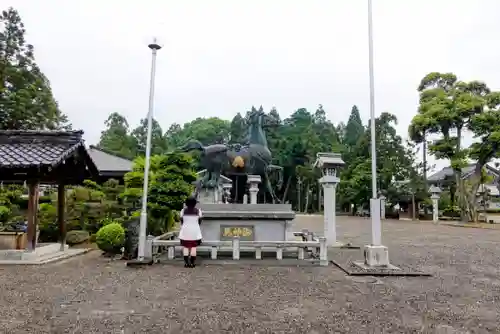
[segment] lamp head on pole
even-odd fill
[[[151,42],[148,46],[151,50],[156,51],[161,49],[161,46],[157,43],[157,39],[155,38],[154,37],[152,44]]]

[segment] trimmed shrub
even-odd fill
[[[57,209],[54,205],[47,203],[42,203],[39,207],[39,211],[38,213],[40,234],[39,238],[40,242],[58,242],[60,235],[60,230],[57,221]]]
[[[8,206],[0,205],[0,222],[7,222],[11,214],[11,210]]]
[[[457,206],[449,206],[443,210],[442,215],[446,217],[459,218],[461,215],[461,211],[459,207]]]
[[[110,223],[100,228],[96,235],[96,242],[98,247],[105,252],[112,254],[116,254],[120,253],[121,249],[124,245],[125,239],[125,231],[123,227],[118,223]]]
[[[83,243],[88,241],[90,236],[88,232],[87,231],[79,230],[72,230],[74,231],[69,231],[66,236],[66,241],[68,245],[75,245]]]

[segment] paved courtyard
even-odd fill
[[[161,264],[145,268],[126,268],[124,262],[105,259],[95,252],[60,263],[37,267],[8,266],[0,267],[0,332],[5,333],[500,333],[500,231],[440,226],[424,223],[388,221],[384,223],[384,242],[388,247],[393,264],[409,264],[417,269],[429,271],[436,276],[429,278],[392,278],[348,277],[336,267],[267,267],[256,265],[211,265],[188,269],[175,265]],[[361,246],[369,240],[370,228],[368,219],[337,217],[339,238]],[[297,217],[297,229],[307,227],[312,230],[321,231],[321,217]],[[362,251],[356,250],[352,256],[362,259]]]

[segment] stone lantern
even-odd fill
[[[324,235],[327,241],[327,246],[337,246],[336,225],[336,187],[340,180],[337,175],[338,171],[345,163],[341,158],[341,154],[335,153],[324,153],[322,152],[317,154],[317,159],[313,167],[320,168],[322,172],[322,176],[319,181],[323,187],[324,194],[323,198],[324,202]]]
[[[247,182],[249,186],[250,200],[250,204],[257,204],[257,195],[259,191],[259,185],[261,182],[261,176],[259,175],[248,175],[247,178]]]
[[[230,197],[230,193],[232,188],[232,184],[230,183],[223,183],[222,186],[222,191],[225,199],[225,203],[229,203],[228,200]]]
[[[485,184],[483,183],[479,185],[477,192],[478,197],[480,198],[480,203],[482,207],[483,211],[483,215],[486,222],[487,220],[486,215],[486,211],[488,204],[488,200],[489,190]]]
[[[431,198],[433,205],[433,221],[436,225],[437,224],[439,219],[438,214],[439,210],[438,206],[438,202],[440,198],[440,194],[442,191],[439,187],[435,186],[431,186],[429,190],[429,191],[431,194]]]

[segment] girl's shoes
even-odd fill
[[[196,265],[195,264],[196,256],[190,256],[192,257],[186,256],[184,256],[184,267],[187,268],[195,268]]]

